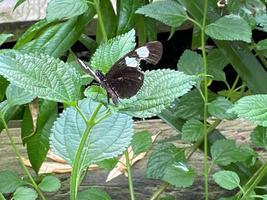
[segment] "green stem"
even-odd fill
[[[97,13],[98,19],[98,20],[102,34],[104,41],[105,42],[109,41],[108,40],[107,34],[105,29],[102,17],[101,11],[99,5],[99,0],[94,0],[95,8]]]
[[[127,169],[128,177],[128,181],[130,194],[131,200],[135,200],[134,190],[133,185],[132,174],[131,169],[131,165],[128,152],[127,149],[124,154],[125,156]]]
[[[0,117],[2,122],[4,126],[8,137],[12,146],[14,152],[17,157],[18,160],[24,172],[28,177],[30,180],[32,184],[32,185],[39,195],[42,200],[46,200],[46,199],[42,192],[39,188],[35,181],[34,180],[31,174],[27,168],[24,164],[18,149],[17,148],[14,139],[12,138],[12,134],[11,134],[6,122],[2,114],[0,114]]]
[[[203,130],[204,142],[204,178],[205,192],[204,197],[205,195],[205,200],[208,200],[208,195],[209,197],[208,190],[208,178],[209,174],[208,153],[208,125],[207,121],[208,117],[208,76],[207,78],[208,70],[207,61],[205,43],[205,31],[207,14],[208,6],[208,0],[205,0],[204,3],[203,19],[201,27],[201,45],[203,61],[204,71],[204,95],[205,99],[204,102],[204,126]]]
[[[76,152],[72,168],[71,176],[70,181],[70,199],[72,200],[76,200],[77,198],[78,189],[80,181],[81,168],[82,162],[81,164],[82,157],[82,153],[85,145],[90,133],[90,131],[93,127],[95,125],[95,121],[97,114],[99,111],[102,105],[103,104],[99,104],[96,108],[89,120],[86,120],[86,128],[84,133],[81,139],[77,152]],[[78,110],[77,110],[78,112],[80,111]]]
[[[162,192],[169,186],[169,183],[165,182],[163,182],[160,187],[153,195],[150,199],[151,200],[157,200]]]

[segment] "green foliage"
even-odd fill
[[[35,190],[31,188],[25,187],[19,187],[15,192],[13,198],[15,200],[25,200],[25,199],[29,200],[33,200],[37,199],[38,196]]]
[[[18,87],[22,88],[39,97],[50,100],[61,102],[71,103],[74,101],[76,101],[79,96],[81,83],[80,79],[76,71],[67,64],[59,60],[44,54],[37,54],[31,53],[27,54],[21,53],[18,51],[11,50],[7,50],[0,54],[0,74],[7,78],[10,82]],[[49,71],[49,75],[47,74]]]
[[[189,50],[185,50],[181,57],[180,57],[179,61],[177,65],[178,70],[184,72],[185,74],[192,75],[197,75],[203,72],[203,60],[201,55],[193,51]]]
[[[48,21],[59,20],[68,19],[82,14],[87,11],[88,7],[86,1],[84,0],[50,0],[47,7],[46,12],[46,18]]]
[[[209,102],[208,109],[209,113],[213,116],[217,118],[222,120],[225,119],[231,120],[236,118],[235,114],[233,113],[227,113],[227,110],[233,107],[233,105],[230,101],[223,97],[218,97],[218,98],[210,103]]]
[[[98,188],[91,187],[83,191],[78,193],[78,195],[77,199],[80,200],[92,200],[90,199],[99,200],[111,200],[111,199],[107,193]]]
[[[13,36],[13,34],[6,34],[2,33],[1,35],[0,33],[0,47],[8,38]]]
[[[182,25],[186,20],[188,16],[187,15],[186,10],[178,3],[174,1],[168,1],[164,0],[166,1],[158,1],[144,6],[140,8],[136,11],[136,13],[145,15],[145,16],[153,18],[158,20],[159,21],[172,27],[178,27]]]
[[[13,9],[13,11],[22,4],[27,0],[16,0],[16,3]]]
[[[213,176],[214,181],[218,184],[223,188],[228,190],[232,190],[239,186],[240,182],[240,180],[237,173],[230,171],[223,170],[223,171],[216,172]]]
[[[144,82],[142,87],[137,94],[129,99],[122,99],[118,109],[122,112],[135,117],[144,118],[155,116],[167,107],[177,98],[187,93],[192,87],[194,85],[197,78],[196,76],[192,76],[186,75],[184,73],[172,70],[166,69],[161,70],[145,71],[145,77]]]
[[[134,154],[137,155],[143,152],[149,151],[148,150],[151,148],[152,144],[151,133],[150,133],[147,131],[143,131],[141,132],[135,133],[131,142],[131,144]]]
[[[42,180],[39,185],[38,185],[41,190],[47,192],[56,192],[61,186],[60,180],[54,176],[48,175],[50,176],[45,176]]]
[[[18,174],[12,171],[7,170],[5,171],[1,171],[0,174],[0,192],[3,193],[10,193],[15,191],[18,187],[23,185],[24,184],[25,184],[19,176]]]
[[[183,125],[182,130],[182,141],[187,142],[194,142],[200,139],[203,135],[204,127],[203,123],[197,120],[193,119],[191,120],[189,120]]]
[[[243,118],[248,120],[258,125],[266,127],[267,125],[267,95],[253,95],[251,96],[247,96],[242,98],[235,103],[234,107],[228,110],[229,114],[231,112],[233,112],[237,114],[239,118]]]
[[[219,19],[213,23],[208,25],[205,30],[206,34],[217,40],[231,40],[229,41],[237,40],[241,40],[247,42],[251,42],[251,38],[252,34],[251,29],[245,20],[240,17],[241,16],[235,15],[228,15]]]
[[[265,127],[257,126],[252,132],[250,136],[251,138],[251,142],[258,147],[261,147],[267,149],[267,128]]]
[[[114,113],[99,123],[98,123],[91,129],[89,138],[87,138],[86,147],[83,151],[82,157],[84,162],[80,164],[82,169],[90,164],[114,157],[122,153],[130,143],[133,133],[133,120],[127,115],[118,113]],[[54,153],[55,153],[65,159],[69,164],[73,165],[74,157],[79,145],[79,142],[86,128],[86,125],[81,115],[74,108],[70,107],[65,110],[56,121],[52,129],[52,133],[50,137],[50,145]],[[79,102],[79,106],[81,110],[88,119],[99,104],[88,98]],[[98,113],[97,118],[105,113],[107,111],[103,106]]]

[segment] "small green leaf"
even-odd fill
[[[109,158],[111,159],[106,159],[102,161],[96,163],[99,167],[109,171],[113,169],[116,165],[118,163],[118,159],[116,158]]]
[[[143,118],[155,116],[167,107],[173,103],[175,99],[187,93],[192,87],[194,85],[197,78],[196,76],[191,76],[183,74],[185,73],[167,69],[163,69],[165,70],[145,71],[145,77],[144,82],[142,87],[137,94],[129,99],[121,99],[118,109],[122,112],[135,117]]]
[[[0,191],[0,200],[6,200],[2,193]]]
[[[191,168],[180,162],[176,163],[175,163],[167,167],[166,172],[163,177],[162,180],[166,181],[167,182],[176,187],[183,188],[188,187],[192,185],[194,181],[196,176],[196,172]]]
[[[8,38],[13,36],[13,34],[6,34],[2,33],[1,35],[0,33],[0,47]]]
[[[111,200],[110,196],[105,192],[98,188],[91,187],[83,191],[78,193],[78,195],[77,200]]]
[[[199,120],[191,119],[193,120],[189,120],[183,125],[182,130],[182,141],[187,142],[193,142],[199,140],[203,135],[204,126],[202,122],[198,121]]]
[[[133,135],[133,122],[132,118],[124,114],[114,112],[93,127],[87,140],[82,154],[83,164],[79,167],[83,168],[88,166],[89,164],[99,162],[106,159],[118,156],[120,154],[129,146]],[[73,165],[74,158],[82,136],[86,128],[86,125],[83,119],[77,110],[72,107],[69,107],[63,112],[54,124],[50,138],[50,145],[53,152],[66,160],[69,164]],[[89,118],[99,104],[88,98],[79,102],[79,107],[86,117]],[[96,117],[98,118],[104,114],[108,110],[102,106]]]
[[[70,103],[77,100],[80,95],[80,90],[81,82],[77,72],[66,63],[54,58],[44,54],[37,54],[33,53],[25,54],[18,51],[12,50],[4,50],[0,55],[0,74],[7,78],[11,83],[30,92],[32,94],[42,98],[54,101]]]
[[[11,193],[15,191],[18,187],[24,184],[23,182],[17,173],[13,172],[14,171],[5,170],[0,172],[0,192],[3,193]]]
[[[145,16],[153,18],[169,26],[174,27],[178,27],[182,25],[186,20],[188,16],[187,15],[186,10],[178,3],[174,1],[168,1],[164,0],[166,1],[159,1],[149,4],[146,5],[140,8],[136,11],[136,13],[145,15]]]
[[[232,190],[238,187],[240,183],[240,180],[237,173],[230,171],[229,171],[223,170],[225,171],[220,171],[215,173],[213,176],[214,181],[223,188],[228,190]]]
[[[16,0],[16,3],[13,9],[13,11],[23,3],[27,0]]]
[[[95,101],[103,103],[105,105],[109,104],[108,103],[108,100],[107,93],[105,89],[99,86],[95,85],[92,85],[85,89],[84,94],[85,96],[90,98]]]
[[[211,154],[213,162],[219,165],[225,166],[231,163],[234,163],[240,161],[244,161],[248,158],[247,157],[244,151],[242,151],[242,149],[236,147],[235,142],[236,141],[223,139],[221,140],[217,140],[211,147]]]
[[[260,41],[259,41],[256,46],[256,49],[259,50],[267,50],[267,39],[265,39]]]
[[[155,150],[154,150],[149,158],[147,166],[146,175],[147,178],[159,179],[163,178],[167,170],[167,166],[169,166],[179,162],[184,163],[186,162],[185,154],[183,149],[179,149],[175,146],[172,144],[168,143],[164,143],[164,144],[157,145]]]
[[[236,115],[233,113],[227,113],[227,110],[233,107],[233,105],[230,101],[223,97],[218,97],[217,99],[208,104],[208,111],[210,114],[218,119],[222,119],[220,120],[226,119],[231,120],[236,118]]]
[[[65,19],[69,19],[69,18],[83,14],[88,8],[87,4],[85,0],[50,0],[48,4],[46,12],[47,12],[46,17],[48,21],[58,20]]]
[[[25,187],[19,187],[15,192],[13,198],[15,200],[33,200],[37,199],[38,195],[36,191],[34,189]]]
[[[267,95],[253,95],[251,96],[247,96],[242,98],[235,103],[233,108],[229,109],[227,112],[229,113],[233,112],[237,114],[239,118],[243,118],[248,120],[258,125],[266,127],[267,125]]]
[[[57,177],[49,175],[49,176],[44,177],[38,186],[39,186],[40,189],[45,192],[54,192],[58,191],[61,186],[61,182],[60,181]]]
[[[267,129],[266,127],[258,126],[252,131],[250,138],[251,136],[251,142],[258,147],[261,147],[266,149],[267,151]]]
[[[213,23],[208,25],[205,30],[206,34],[217,40],[229,40],[231,41],[235,40],[239,40],[247,42],[251,42],[252,32],[250,27],[245,20],[240,17],[241,16],[231,14],[223,17],[219,19]]]
[[[135,133],[132,140],[131,145],[133,149],[134,154],[137,155],[143,152],[146,152],[152,145],[151,133],[150,133],[147,131],[143,131],[141,132]]]
[[[100,45],[94,54],[91,60],[90,65],[93,69],[97,69],[103,71],[104,73],[108,72],[111,66],[122,57],[129,52],[134,49],[135,45],[135,32],[132,28],[132,30],[125,34],[121,35],[109,40],[109,41]]]
[[[30,102],[36,97],[27,91],[12,84],[9,84],[8,88],[7,86],[6,95],[7,101],[10,106],[22,105]]]
[[[203,60],[201,55],[193,51],[189,50],[185,50],[181,57],[180,58],[177,65],[178,70],[184,72],[185,74],[192,75],[197,75],[203,72],[204,68],[203,67]]]

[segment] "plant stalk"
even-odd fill
[[[8,137],[12,146],[12,148],[24,172],[28,177],[30,180],[32,184],[32,185],[37,192],[40,197],[42,200],[46,200],[46,199],[42,192],[39,188],[35,181],[34,180],[31,174],[27,168],[24,164],[18,149],[17,148],[14,140],[12,136],[5,120],[2,114],[0,114],[0,117],[2,122],[4,126]]]
[[[166,182],[163,182],[159,188],[154,194],[153,192],[153,196],[149,199],[152,200],[157,200],[161,194],[170,184]]]
[[[135,200],[135,198],[133,184],[132,176],[131,165],[129,157],[128,150],[126,150],[124,154],[125,155],[126,163],[127,170],[128,176],[128,181],[130,194],[131,200]]]
[[[101,11],[99,5],[99,0],[94,0],[94,3],[98,18],[98,20],[100,27],[104,42],[107,42],[108,40],[107,34],[105,28],[103,20]]]

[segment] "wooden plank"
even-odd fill
[[[107,183],[105,182],[108,172],[103,170],[99,170],[95,171],[92,171],[87,174],[80,188],[81,190],[85,189],[89,186],[96,186],[106,191],[115,200],[125,200],[130,199],[128,191],[128,185],[127,178],[122,175]],[[191,158],[190,163],[197,172],[199,176],[192,187],[183,189],[178,189],[170,187],[165,191],[165,195],[170,194],[176,196],[177,199],[192,200],[199,199],[203,199],[203,178],[201,175],[203,172],[203,156],[202,152],[198,151]],[[133,177],[136,195],[136,199],[141,200],[149,199],[150,195],[161,185],[160,181],[144,179],[144,175],[147,161],[147,155],[145,158],[133,166]],[[238,120],[234,121],[225,121],[218,127],[227,138],[237,140],[238,143],[247,143],[249,140],[249,136],[250,132],[255,126],[243,120]],[[0,136],[0,169],[3,170],[7,169],[11,170],[15,170],[22,174],[22,170],[20,168],[9,143],[4,130]],[[148,120],[144,121],[139,121],[135,123],[135,131],[148,130],[152,133],[160,132],[158,139],[159,140],[165,139],[171,136],[175,136],[177,133],[169,126],[160,120]],[[46,194],[48,200],[63,200],[68,199],[69,191],[69,181],[70,173],[56,175],[62,180],[62,187],[58,192]],[[229,192],[220,189],[214,182],[210,181],[210,199],[213,200],[217,199],[223,195],[229,195]],[[20,138],[20,128],[14,128],[12,129],[13,136],[18,147],[23,156],[26,156],[26,152],[25,147],[22,146]],[[186,145],[181,143],[180,143],[176,145]],[[213,172],[218,169],[214,168]]]

